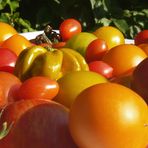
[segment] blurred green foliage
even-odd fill
[[[0,0],[0,13],[1,11],[0,19],[13,25],[14,25],[17,30],[21,32],[36,30],[40,30],[44,28],[46,24],[50,24],[54,29],[58,29],[60,24],[64,19],[69,18],[74,18],[79,20],[83,26],[83,31],[92,31],[101,26],[105,26],[109,25],[117,27],[118,29],[122,31],[126,38],[132,38],[139,32],[144,29],[148,29],[148,1],[146,0],[107,0]]]

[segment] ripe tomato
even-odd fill
[[[108,50],[108,49],[107,45],[105,41],[101,39],[96,39],[92,41],[88,46],[85,53],[85,58],[88,63],[94,61],[99,60],[103,59],[102,58]]]
[[[6,23],[2,22],[0,22],[0,45],[1,45],[3,41],[4,41],[10,37],[15,34],[17,34],[17,31],[10,25]]]
[[[114,71],[113,70],[113,75],[119,77],[117,76],[123,75],[129,71],[129,72],[135,68],[139,63],[147,57],[146,53],[140,48],[134,45],[126,44],[122,44],[124,45],[119,45],[115,47],[114,47],[111,49],[104,55],[103,60],[103,61],[107,63],[111,66],[113,67]]]
[[[107,78],[108,78],[108,79],[113,77],[113,68],[109,65],[106,63],[102,61],[95,61],[91,62],[88,64],[89,68],[89,70],[100,74]]]
[[[109,49],[111,49],[111,48],[121,44],[124,44],[125,42],[124,36],[123,36],[122,32],[120,32],[117,28],[110,26],[104,26],[99,28],[93,33],[100,39],[101,39],[105,40],[107,44]]]
[[[13,98],[13,94],[14,96],[16,92],[18,87],[21,85],[21,82],[16,76],[12,74],[7,72],[2,72],[1,70],[0,75],[0,86],[4,87],[3,88],[4,97],[3,104],[0,104],[0,108],[2,106],[7,105],[7,103]]]
[[[46,99],[50,100],[54,98],[57,94],[59,90],[59,86],[57,82],[54,80],[49,79],[48,77],[40,76],[34,76],[36,77],[32,77],[23,82],[18,91],[18,94],[16,100],[27,99]]]
[[[2,127],[2,123],[7,122],[8,126],[12,123],[13,123],[13,125],[9,132],[7,136],[0,140],[0,147],[3,148],[43,148],[76,148],[78,147],[75,145],[71,136],[68,129],[69,110],[60,104],[53,102],[55,101],[39,100],[35,100],[31,99],[33,100],[21,100],[10,104],[4,109],[0,122],[0,127]],[[32,142],[35,141],[37,142]]]
[[[15,55],[19,55],[21,51],[28,47],[31,47],[32,45],[32,43],[24,37],[22,35],[16,34],[12,36],[6,40],[5,40],[1,46],[3,48],[8,48],[14,52],[17,54]]]
[[[70,113],[70,120],[69,125],[71,134],[78,147],[85,148],[145,148],[147,143],[148,135],[148,111],[146,102],[138,95],[130,89],[121,85],[113,83],[103,83],[101,84],[97,84],[90,87],[84,90],[76,99],[71,108]]]
[[[1,56],[0,63],[0,71],[3,71],[13,73],[15,65],[17,59],[17,55],[12,51],[8,49],[4,48],[0,48],[0,58]]]
[[[65,46],[66,44],[66,42],[60,42],[56,43],[53,43],[52,46],[54,48],[61,48]]]
[[[71,18],[69,19],[64,20],[60,25],[59,30],[59,31],[63,41],[67,41],[69,39],[74,35],[80,33],[82,31],[82,27],[79,21],[75,19]]]
[[[148,30],[144,30],[140,32],[135,36],[134,40],[136,45],[143,44],[144,43],[148,43]]]
[[[144,44],[139,44],[138,47],[140,47],[148,56],[148,43],[142,43]]]

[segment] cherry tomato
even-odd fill
[[[14,52],[17,54],[15,55],[19,55],[21,51],[28,47],[31,47],[32,45],[32,43],[27,39],[21,35],[17,34],[16,34],[12,36],[6,40],[5,40],[1,46],[3,48],[8,48]]]
[[[60,25],[59,30],[59,31],[63,41],[67,41],[69,39],[74,35],[80,33],[82,31],[82,27],[79,21],[75,19],[71,18],[69,19],[64,20]]]
[[[113,74],[118,77],[122,75],[127,74],[127,72],[131,72],[139,63],[147,57],[146,53],[140,48],[138,46],[127,44],[122,44],[124,45],[119,45],[115,47],[114,47],[107,52],[104,56],[102,60],[108,64],[114,69]]]
[[[40,76],[36,76],[31,78],[30,78],[23,82],[18,91],[18,96],[17,94],[16,100],[27,99],[46,99],[50,100],[54,98],[57,94],[59,90],[59,86],[57,82],[54,80],[52,80],[47,77]]]
[[[89,70],[100,74],[109,79],[109,78],[113,77],[113,68],[109,65],[106,63],[102,61],[93,61],[88,64],[89,68]]]
[[[10,25],[6,23],[2,22],[0,22],[0,45],[1,45],[3,41],[4,41],[10,37],[15,34],[17,34],[17,31],[14,29],[16,28],[14,28]]]
[[[104,26],[102,27],[101,27],[96,30],[95,30],[94,34],[99,38],[105,40],[107,44],[109,49],[111,49],[111,48],[121,44],[124,44],[125,42],[124,36],[123,35],[121,31],[114,27],[110,26]]]
[[[140,32],[135,36],[134,40],[136,45],[138,45],[144,43],[148,43],[148,30],[144,30]]]
[[[0,48],[0,58],[1,56],[0,63],[0,71],[4,71],[8,72],[13,73],[15,65],[17,59],[17,55],[12,51],[8,49],[4,48]]]
[[[101,60],[102,58],[108,50],[108,49],[107,45],[105,41],[101,39],[96,39],[92,41],[88,46],[86,50],[85,57],[85,58],[88,63],[92,61]]]
[[[124,86],[118,84],[112,83],[103,83],[101,84],[97,84],[85,89],[84,91],[80,93],[73,104],[70,110],[69,121],[69,125],[71,134],[74,140],[79,148],[138,148],[145,148],[147,144],[148,128],[148,111],[146,102],[136,93],[130,89]]]

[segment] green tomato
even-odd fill
[[[82,32],[80,33],[75,35],[68,40],[65,46],[65,47],[73,49],[77,51],[83,56],[85,56],[85,52],[87,47],[90,43],[91,42],[96,39],[98,38],[94,35],[94,34],[86,32]]]
[[[58,95],[54,98],[54,101],[56,101],[64,105],[69,108],[70,108],[74,101],[77,96],[85,89],[91,86],[96,84],[108,82],[108,80],[103,76],[97,73],[89,71],[74,71],[76,72],[71,72],[65,75],[58,80],[59,88],[60,88],[59,91]]]

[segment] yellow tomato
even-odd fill
[[[0,22],[0,44],[3,44],[1,43],[10,37],[15,34],[17,34],[17,31],[10,25],[6,23],[2,22]]]
[[[109,49],[111,49],[111,48],[121,44],[124,44],[125,43],[125,39],[121,31],[120,32],[117,28],[110,26],[105,26],[101,27],[96,30],[95,30],[94,34],[100,39],[101,39],[105,40],[107,44]]]
[[[104,83],[108,81],[106,78],[101,75],[94,72],[88,71],[74,71],[76,72],[71,72],[65,75],[61,78],[58,80],[59,88],[60,88],[59,91],[58,95],[55,97],[54,101],[56,101],[64,105],[69,108],[70,108],[75,99],[80,92],[92,85],[100,83]]]

